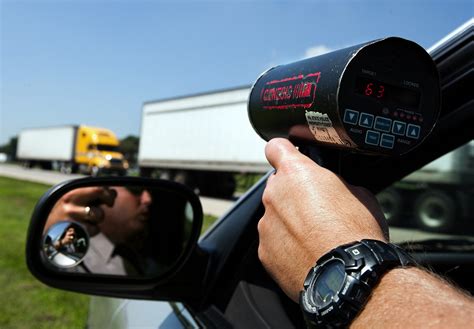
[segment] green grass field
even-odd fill
[[[26,268],[25,257],[25,242],[28,225],[34,206],[41,195],[47,190],[49,186],[0,177],[0,288],[0,328],[4,329],[17,328],[84,328],[87,316],[89,297],[85,295],[67,292],[47,287],[34,278]]]

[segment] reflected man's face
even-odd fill
[[[146,230],[149,218],[149,208],[152,202],[152,198],[150,194],[147,190],[140,190],[128,189],[125,187],[111,187],[116,190],[117,194],[113,207],[103,207],[105,214],[105,218],[103,222],[99,224],[101,230],[113,243],[126,243],[131,241],[142,235]]]

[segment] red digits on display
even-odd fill
[[[385,89],[383,85],[380,85],[379,90],[378,88],[378,93],[377,98],[383,98],[385,90]]]
[[[378,98],[382,98],[384,97],[385,89],[384,85],[378,85],[371,82],[367,84],[365,89],[364,93],[366,96],[370,96]],[[376,92],[376,94],[374,94],[374,89]]]
[[[372,95],[373,91],[372,89],[373,83],[368,83],[370,84],[367,84],[365,91],[365,95],[368,96]]]

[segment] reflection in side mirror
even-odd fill
[[[78,273],[141,278],[153,278],[163,274],[178,264],[178,260],[186,255],[197,240],[202,220],[202,211],[197,197],[188,189],[181,185],[171,182],[137,178],[89,178],[63,184],[64,186],[50,190],[38,205],[32,220],[27,253],[36,255],[45,268],[58,273]],[[40,246],[39,255],[34,251],[29,250],[33,245]],[[35,243],[39,238],[42,243]],[[35,263],[29,260],[29,265]],[[38,231],[43,233],[39,236]]]
[[[89,245],[89,236],[84,227],[77,223],[70,221],[59,221],[50,227],[44,236],[43,245],[43,251],[46,259],[53,265],[60,268],[68,268],[76,266],[83,260],[87,252]]]

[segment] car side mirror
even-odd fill
[[[168,277],[186,262],[196,245],[202,225],[202,209],[198,197],[189,189],[183,185],[168,181],[128,177],[103,177],[99,178],[86,178],[62,183],[50,189],[39,201],[34,211],[29,227],[26,252],[28,268],[39,280],[56,287],[67,287],[68,282],[85,283],[116,282],[126,285],[133,282],[157,282]]]

